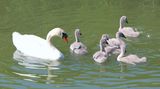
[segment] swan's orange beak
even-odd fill
[[[62,38],[64,39],[64,41],[68,43],[68,38],[66,37]]]
[[[66,42],[68,43],[68,35],[67,34],[63,32],[62,35],[62,39]]]

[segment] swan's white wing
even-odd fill
[[[133,61],[133,60],[128,57],[123,57],[119,60],[122,62],[129,64],[136,65]]]
[[[45,42],[46,44],[45,40],[39,37],[32,35],[22,35],[16,32],[15,32],[12,34],[13,38],[12,36],[13,43],[18,50],[23,51],[27,51],[25,50],[29,51],[34,50],[38,50],[36,51],[40,50],[40,46],[41,47],[44,45],[46,45]]]
[[[127,37],[138,37],[140,34],[140,32],[135,31],[135,29],[131,27],[125,27],[121,29],[118,30],[121,32]]]
[[[136,55],[132,54],[131,54],[127,56],[128,59],[132,59],[133,62],[136,63],[146,62],[146,57],[143,57],[141,58]]]
[[[119,30],[121,31],[125,31],[123,32],[130,33],[135,32],[134,28],[130,27],[125,27],[121,29]]]
[[[59,58],[59,56],[63,55],[55,48],[49,45],[46,40],[43,39],[37,36],[33,35],[21,35],[21,34],[17,32],[13,32],[12,36],[13,43],[17,49],[18,50],[22,52],[26,55],[40,58],[45,59],[55,59]]]

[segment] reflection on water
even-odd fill
[[[39,68],[37,69],[42,68],[48,66],[50,67],[53,66],[52,70],[53,69],[59,69],[54,66],[59,66],[60,64],[61,63],[57,61],[53,61],[41,59],[33,57],[27,56],[26,56],[22,53],[20,51],[16,50],[13,54],[13,56],[14,60],[18,61],[18,64],[25,66],[25,67],[34,69],[35,68]]]
[[[45,60],[37,58],[26,56],[22,53],[20,51],[16,50],[13,54],[13,56],[14,60],[15,60],[17,61],[19,65],[24,66],[26,68],[37,70],[47,70],[47,75],[30,74],[26,73],[28,74],[23,73],[13,72],[15,74],[20,76],[25,77],[25,80],[33,81],[35,81],[31,79],[34,78],[48,77],[46,79],[46,83],[50,83],[51,81],[53,84],[54,79],[53,81],[52,78],[57,77],[59,76],[57,75],[52,74],[54,70],[61,69],[58,67],[60,64],[60,62],[59,61],[55,61]],[[28,79],[26,78],[27,76],[28,78]]]

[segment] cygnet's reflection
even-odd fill
[[[47,73],[48,73],[47,75],[43,74],[45,75],[40,75],[31,73],[29,74],[14,72],[13,73],[18,75],[21,76],[29,78],[36,78],[47,77],[46,79],[46,83],[52,83],[55,81],[51,79],[55,77],[58,77],[58,75],[53,75],[53,71],[57,69],[61,69],[59,67],[60,63],[59,61],[55,61],[45,60],[37,58],[26,56],[22,53],[20,51],[16,50],[13,54],[13,59],[17,61],[19,65],[21,65],[25,67],[25,68],[34,69],[38,70],[38,69],[42,70],[43,69],[47,69]],[[32,80],[30,79],[24,79],[27,80]]]

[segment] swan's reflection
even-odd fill
[[[119,63],[120,68],[120,72],[123,73],[127,70],[127,65],[121,62],[119,62],[120,64]]]
[[[51,79],[59,76],[57,75],[53,75],[53,70],[60,69],[58,66],[60,65],[60,62],[56,61],[45,60],[37,58],[26,56],[22,53],[20,51],[16,50],[13,55],[13,59],[17,61],[19,65],[21,65],[25,67],[26,68],[38,70],[43,70],[41,69],[46,70],[47,68],[47,75],[43,75],[33,74],[32,73],[28,74],[23,73],[13,72],[14,74],[27,78],[25,77],[30,78],[34,78],[38,79],[42,77],[47,77],[46,79],[46,83],[52,83],[55,81]],[[35,80],[29,79],[24,79],[27,80],[33,81]]]

